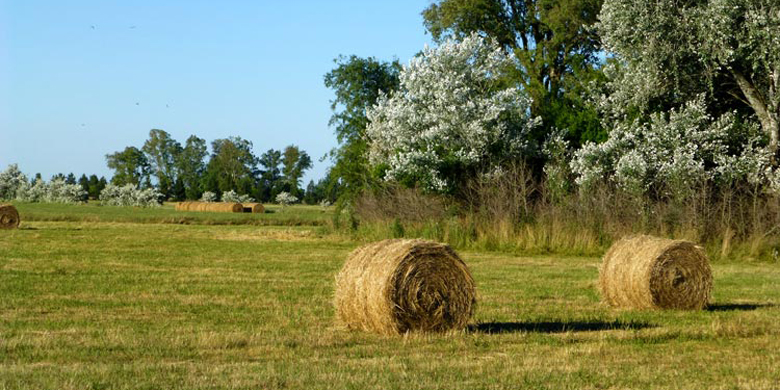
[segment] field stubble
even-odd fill
[[[382,336],[345,330],[334,324],[333,295],[334,277],[349,252],[360,244],[336,235],[320,233],[317,226],[177,225],[152,223],[23,221],[21,229],[2,233],[0,243],[0,389],[56,388],[61,389],[215,388],[456,389],[780,389],[780,323],[780,270],[774,263],[719,261],[713,263],[715,286],[709,311],[619,311],[601,304],[595,287],[600,259],[596,257],[521,256],[473,251],[460,252],[477,282],[478,304],[473,324],[465,331],[439,335]]]

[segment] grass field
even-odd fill
[[[515,256],[494,252],[460,252],[477,281],[479,305],[473,324],[467,331],[444,335],[413,335],[391,338],[347,331],[335,324],[332,305],[333,281],[348,252],[360,244],[334,234],[322,234],[318,225],[329,218],[317,209],[290,209],[262,216],[201,213],[177,213],[169,209],[141,210],[86,206],[19,205],[23,220],[20,230],[0,231],[0,389],[529,389],[780,389],[780,263],[735,261],[714,263],[715,285],[713,305],[705,312],[616,311],[600,305],[596,287],[598,257]],[[181,224],[173,224],[177,218],[193,218]]]

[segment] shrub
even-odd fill
[[[153,188],[144,189],[142,190],[137,188],[131,184],[120,186],[109,184],[103,190],[100,195],[100,199],[103,205],[120,206],[151,207],[156,207],[162,204],[163,194]]]
[[[507,82],[506,70],[513,66],[513,60],[494,41],[472,34],[459,42],[450,40],[435,48],[425,48],[423,53],[402,70],[400,77],[400,89],[390,97],[382,95],[375,106],[368,109],[367,115],[370,122],[366,130],[370,146],[369,161],[377,167],[386,168],[385,179],[438,192],[451,192],[461,188],[471,172],[484,170],[505,160],[519,157],[528,152],[528,135],[538,122],[529,117],[530,100],[523,91]]]
[[[209,191],[205,191],[202,195],[202,196],[200,200],[202,202],[215,202],[217,199],[217,195],[213,192]]]
[[[299,199],[296,197],[287,192],[280,192],[276,197],[276,202],[282,205],[283,206],[287,206],[294,203],[297,203]]]
[[[254,198],[253,198],[246,194],[238,195],[235,191],[231,190],[222,194],[222,201],[225,202],[246,203],[250,203],[254,202]]]
[[[9,200],[17,198],[17,192],[19,188],[25,185],[29,185],[27,178],[19,169],[17,164],[10,164],[6,170],[0,173],[0,199],[4,199]]]

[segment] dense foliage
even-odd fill
[[[589,81],[600,79],[599,58],[600,43],[594,27],[603,0],[437,0],[422,12],[426,28],[439,43],[449,38],[463,39],[474,32],[495,39],[506,52],[514,57],[516,65],[514,78],[531,98],[531,116],[542,118],[543,122],[532,135],[540,144],[554,128],[564,129],[566,136],[577,144],[581,141],[601,139],[604,135],[595,111],[583,100],[583,93]]]
[[[494,41],[472,34],[459,42],[450,40],[435,48],[427,48],[400,72],[400,90],[391,96],[381,95],[376,105],[367,112],[369,121],[366,137],[370,146],[369,156],[371,163],[385,168],[385,180],[401,182],[411,186],[419,185],[427,189],[440,192],[452,192],[457,190],[470,174],[491,167],[497,167],[504,161],[522,156],[529,148],[529,134],[537,122],[528,116],[530,100],[517,86],[507,82],[506,73],[512,66],[513,62]]]
[[[366,138],[366,129],[368,125],[367,109],[375,104],[381,95],[391,93],[398,88],[401,65],[397,61],[389,62],[381,62],[372,57],[362,58],[353,55],[348,58],[340,57],[335,60],[337,67],[324,76],[325,86],[334,90],[335,99],[331,101],[331,108],[334,112],[328,124],[334,127],[339,147],[331,151],[330,156],[333,162],[328,176],[322,184],[326,186],[323,190],[331,193],[336,191],[350,198],[375,183],[375,177],[369,166],[368,159],[368,146]]]

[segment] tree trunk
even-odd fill
[[[780,122],[778,119],[778,113],[766,106],[766,100],[747,77],[738,70],[732,70],[732,73],[751,107],[754,111],[759,119],[763,130],[769,137],[768,150],[772,153],[773,161],[778,149],[778,141],[780,130]]]

